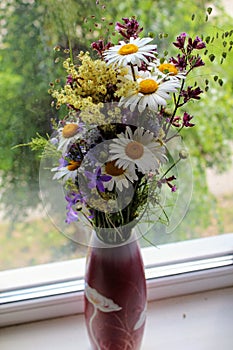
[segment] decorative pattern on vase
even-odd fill
[[[93,308],[94,306],[94,311],[91,318],[90,319],[89,326],[91,337],[95,343],[98,349],[100,349],[99,345],[94,333],[92,323],[93,325],[94,318],[96,317],[98,310],[102,312],[112,312],[121,310],[122,308],[113,302],[112,300],[105,297],[100,294],[94,289],[92,288],[87,284],[85,289],[85,293],[86,297],[91,304],[92,302]]]
[[[88,258],[87,265],[85,295],[85,315],[87,328],[93,350],[139,350],[143,335],[146,316],[146,288],[143,264],[139,248],[136,241],[131,243],[117,248],[92,248],[90,256]]]

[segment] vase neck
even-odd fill
[[[137,239],[136,235],[133,229],[128,230],[120,231],[116,229],[102,229],[97,228],[99,229],[93,230],[92,235],[91,246],[98,248],[114,248],[125,245],[131,243]]]

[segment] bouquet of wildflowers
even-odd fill
[[[179,135],[182,129],[193,127],[193,116],[188,113],[186,106],[192,100],[199,100],[202,90],[196,85],[186,86],[187,76],[195,69],[204,65],[199,52],[206,46],[200,37],[191,38],[185,33],[181,33],[173,44],[178,51],[177,55],[169,58],[161,57],[152,38],[141,36],[142,30],[137,20],[133,18],[123,18],[121,23],[117,23],[115,28],[121,37],[117,44],[100,40],[93,43],[91,52],[82,52],[75,58],[69,57],[62,63],[66,73],[66,80],[64,85],[51,84],[50,92],[58,109],[64,105],[66,109],[66,115],[54,125],[54,132],[50,142],[56,149],[58,156],[57,163],[52,169],[53,179],[62,183],[64,187],[67,213],[66,222],[70,223],[85,219],[96,231],[98,236],[105,242],[116,243],[125,241],[130,234],[130,229],[137,224],[144,212],[159,206],[159,193],[164,186],[168,186],[172,192],[176,192],[176,178],[172,171],[177,162],[187,156],[181,151],[176,162],[169,163],[169,143]]]

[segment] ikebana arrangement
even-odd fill
[[[194,127],[194,117],[188,113],[189,101],[199,101],[203,92],[197,84],[187,85],[187,78],[193,70],[201,68],[204,64],[200,54],[207,44],[198,36],[193,38],[184,32],[177,36],[173,44],[179,53],[171,57],[161,55],[152,37],[142,36],[143,29],[133,16],[116,23],[115,29],[120,37],[116,44],[101,39],[93,43],[90,52],[80,52],[77,57],[72,57],[72,53],[63,63],[65,74],[65,83],[51,83],[49,92],[53,98],[56,109],[65,108],[65,115],[57,121],[53,121],[53,134],[49,141],[48,149],[56,150],[57,159],[51,170],[53,180],[59,182],[63,188],[66,205],[66,224],[76,222],[93,228],[92,246],[87,259],[87,267],[85,279],[85,313],[88,332],[93,349],[139,349],[143,334],[146,310],[146,288],[143,264],[139,247],[133,230],[146,214],[148,218],[156,207],[161,207],[160,194],[164,186],[172,192],[177,192],[177,178],[173,171],[178,163],[187,157],[187,153],[181,149],[176,160],[170,159],[169,146],[184,130]]]

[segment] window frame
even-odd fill
[[[223,235],[167,244],[157,247],[143,248],[142,253],[145,266],[145,272],[147,280],[148,301],[163,299],[187,294],[233,286],[233,233],[228,233]],[[85,258],[68,261],[34,266],[0,272],[0,327],[75,314],[83,313],[84,303],[84,296],[83,292],[84,284]],[[224,0],[223,4],[227,5],[228,1]]]
[[[233,286],[233,232],[222,235],[166,244],[156,247],[143,248],[142,253],[147,281],[148,301],[151,301],[183,295]],[[0,272],[1,289],[0,298],[0,327],[83,313],[84,309],[84,282],[85,258],[11,270]]]

